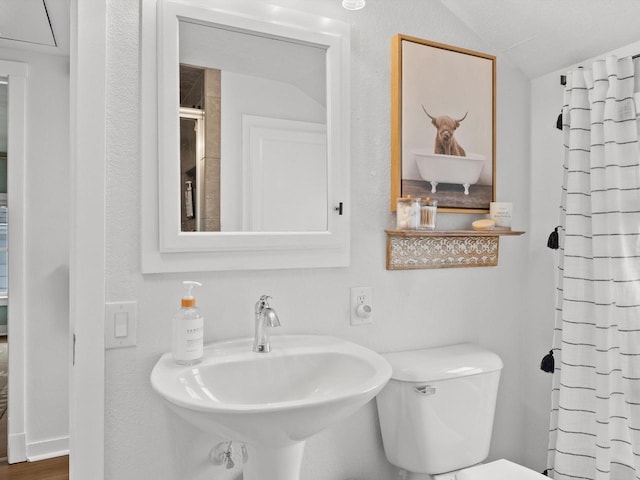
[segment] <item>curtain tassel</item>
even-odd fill
[[[556,250],[559,248],[559,242],[558,227],[555,227],[554,231],[550,234],[548,239],[547,246],[548,248]]]
[[[544,356],[542,360],[540,365],[540,369],[544,371],[549,373],[553,373],[555,368],[554,367],[554,363],[553,350],[550,350],[548,354]]]
[[[556,128],[560,130],[564,129],[563,128],[563,117],[562,113],[560,113],[557,118],[556,124]]]

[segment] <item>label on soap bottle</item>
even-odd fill
[[[176,330],[174,334],[175,347],[173,356],[176,363],[187,364],[197,361],[203,356],[203,346],[204,326],[203,317],[199,317],[188,319],[176,319]]]

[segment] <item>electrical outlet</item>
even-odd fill
[[[351,287],[350,304],[350,325],[355,326],[373,323],[372,287]]]

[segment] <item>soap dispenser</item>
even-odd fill
[[[175,314],[173,322],[173,341],[172,352],[174,362],[179,365],[192,365],[201,361],[203,354],[204,322],[203,318],[199,310],[196,306],[195,298],[192,294],[193,287],[202,285],[201,283],[193,281],[182,281],[185,288],[185,293],[181,300],[181,306]]]

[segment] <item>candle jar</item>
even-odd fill
[[[406,197],[397,198],[397,208],[396,212],[397,228],[401,230],[418,229],[420,222],[420,198]]]
[[[437,204],[437,200],[433,200],[429,198],[424,198],[426,199],[422,199],[420,207],[420,223],[419,228],[422,230],[435,230],[436,226]]]

